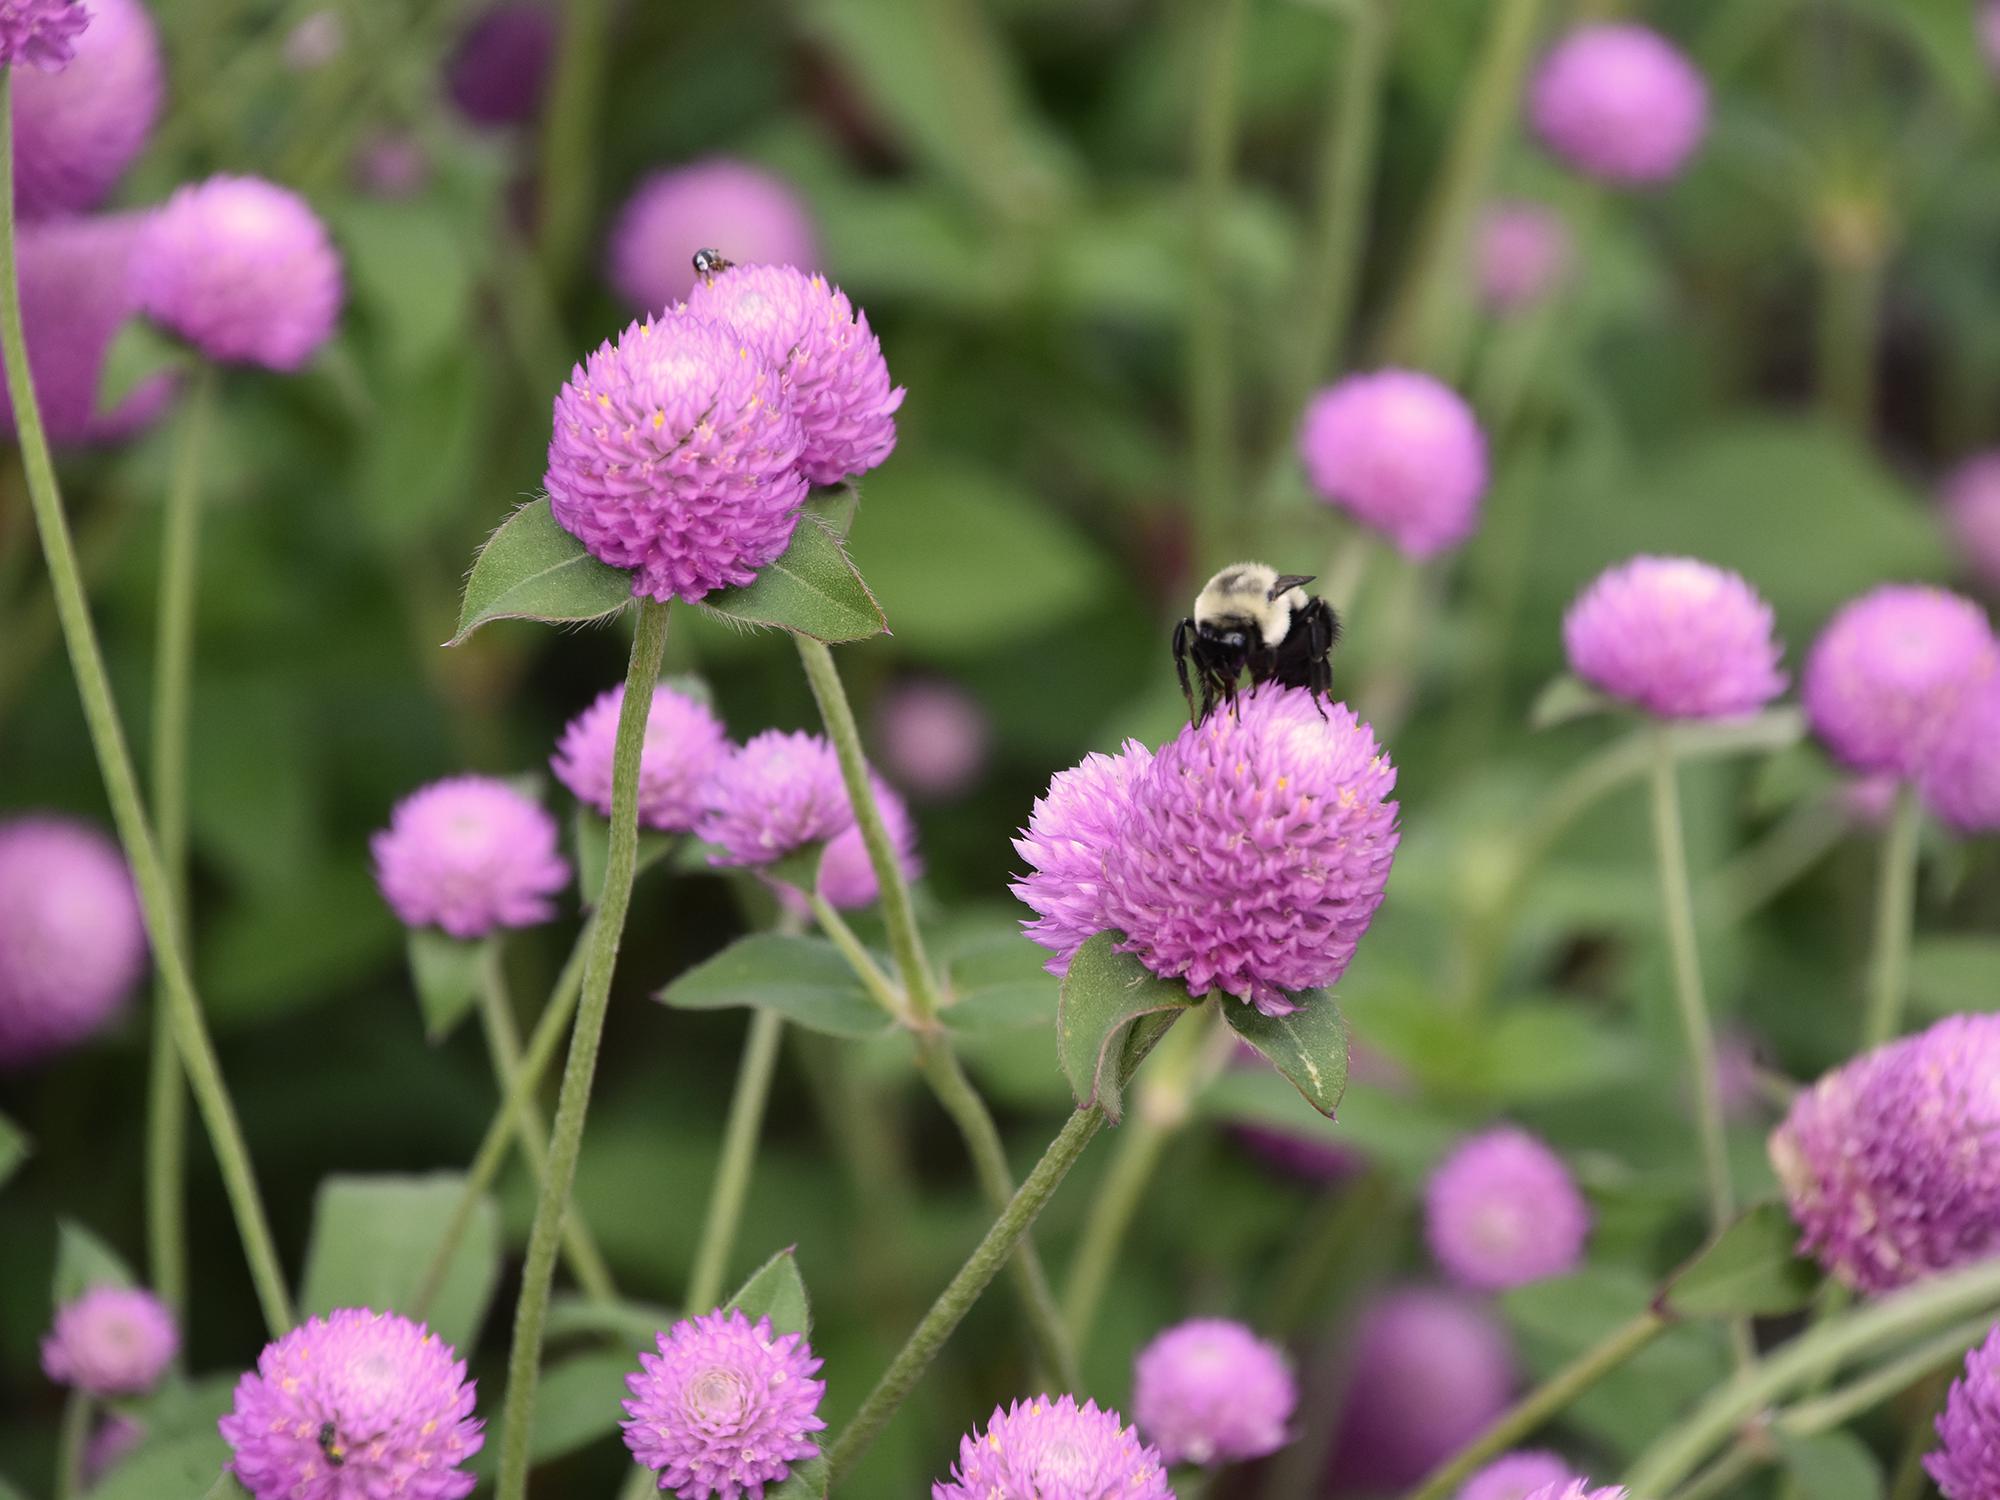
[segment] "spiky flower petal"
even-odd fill
[[[1623,1486],[1594,1487],[1589,1479],[1574,1478],[1565,1482],[1548,1484],[1529,1495],[1526,1500],[1627,1500],[1629,1491]]]
[[[1027,936],[1054,954],[1044,967],[1058,976],[1066,973],[1070,957],[1089,938],[1111,926],[1104,860],[1131,815],[1133,788],[1152,761],[1153,751],[1129,739],[1116,755],[1089,754],[1078,766],[1055,774],[1046,793],[1035,802],[1027,828],[1012,842],[1031,872],[1011,885],[1012,891],[1038,915],[1023,926]]]
[[[959,1458],[950,1479],[933,1484],[932,1500],[1173,1500],[1159,1452],[1143,1443],[1134,1428],[1126,1426],[1117,1411],[1099,1409],[1092,1400],[1079,1406],[1072,1395],[1055,1398],[1043,1395],[994,1411],[983,1434],[975,1431],[962,1437]]]
[[[1996,1326],[1984,1342],[1967,1353],[1962,1375],[1951,1386],[1944,1410],[1935,1421],[1941,1447],[1925,1459],[1925,1466],[1947,1500],[1989,1500],[2000,1493],[2000,1326]]]
[[[67,66],[74,56],[77,39],[84,33],[92,14],[79,0],[0,0],[0,67],[22,66],[44,72],[56,72]]]

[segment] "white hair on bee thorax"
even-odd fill
[[[1280,576],[1271,566],[1250,561],[1230,565],[1217,572],[1199,592],[1192,615],[1197,625],[1255,627],[1265,646],[1276,647],[1288,634],[1294,611],[1304,605],[1306,597],[1301,587],[1292,588],[1272,599],[1271,592]]]

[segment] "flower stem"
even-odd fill
[[[81,1490],[83,1462],[95,1403],[89,1394],[79,1389],[71,1389],[65,1402],[59,1430],[54,1500],[75,1500]]]
[[[1431,1473],[1407,1500],[1442,1500],[1456,1493],[1463,1481],[1488,1460],[1520,1441],[1567,1407],[1608,1374],[1626,1363],[1670,1326],[1668,1320],[1650,1308],[1615,1329],[1599,1343],[1550,1376],[1548,1380],[1499,1417],[1467,1445]]]
[[[1869,1000],[1863,1039],[1863,1048],[1873,1048],[1890,1040],[1899,1030],[1913,923],[1920,809],[1913,787],[1906,782],[1899,785],[1892,814],[1883,835],[1879,870]]]
[[[1195,101],[1192,144],[1191,277],[1186,353],[1197,572],[1204,573],[1230,548],[1229,535],[1240,510],[1234,482],[1236,431],[1229,314],[1233,303],[1223,261],[1223,227],[1237,146],[1240,60],[1249,0],[1214,0],[1189,12],[1197,17],[1202,68]]]
[[[664,652],[669,614],[667,604],[641,599],[613,757],[613,801],[604,884],[591,928],[581,992],[549,1147],[546,1176],[530,1233],[516,1313],[501,1436],[497,1491],[500,1500],[525,1500],[528,1476],[530,1427],[537,1389],[545,1323],[561,1227],[573,1187],[617,957],[636,872],[638,775],[645,727]]]
[[[542,125],[538,219],[540,262],[551,290],[562,288],[583,246],[595,189],[595,158],[609,30],[609,0],[567,0],[561,10],[563,24]]]
[[[180,1054],[216,1155],[265,1322],[275,1337],[293,1324],[291,1304],[246,1146],[209,1037],[183,951],[177,905],[151,831],[84,592],[28,366],[18,283],[14,217],[14,159],[10,69],[0,69],[0,342],[30,496],[78,692],[117,830],[133,873]]]
[[[907,1023],[907,1001],[837,910],[815,890],[805,894],[809,907],[823,934],[832,942],[874,1000],[891,1016]]]
[[[754,1009],[725,1128],[722,1149],[691,1274],[684,1311],[690,1316],[708,1311],[719,1302],[754,1163],[784,1029],[784,1019],[774,1011]]]

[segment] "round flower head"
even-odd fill
[[[1590,24],[1571,32],[1545,56],[1530,86],[1529,112],[1535,130],[1549,150],[1582,174],[1616,185],[1637,186],[1662,182],[1675,176],[1700,143],[1707,125],[1707,87],[1701,75],[1678,49],[1654,31],[1633,23]]]
[[[1573,251],[1571,236],[1561,216],[1545,206],[1527,200],[1493,204],[1480,223],[1475,250],[1475,267],[1480,296],[1487,307],[1498,314],[1518,312],[1540,302],[1566,273]]]
[[[827,1425],[816,1415],[826,1384],[812,1377],[822,1364],[797,1332],[775,1335],[769,1317],[752,1322],[734,1308],[680,1321],[657,1337],[658,1354],[640,1353],[641,1371],[625,1377],[632,1398],[625,1401],[624,1441],[642,1467],[659,1472],[659,1488],[686,1500],[762,1500],[766,1486],[783,1482],[795,1462],[814,1456],[819,1448],[810,1435]]]
[[[31,815],[0,824],[0,1066],[25,1064],[66,1048],[99,1031],[116,1013],[147,965],[147,946],[140,908],[128,869],[116,846],[92,828],[64,819]]]
[[[1943,491],[1946,520],[1959,546],[1972,568],[1990,585],[2000,586],[2000,449],[1971,458],[1954,472]],[[2000,0],[1996,0],[1995,16],[2000,18]]]
[[[217,1424],[233,1453],[230,1469],[255,1500],[371,1500],[378,1495],[407,1500],[463,1500],[478,1481],[461,1467],[485,1441],[474,1410],[475,1389],[454,1349],[426,1328],[395,1314],[345,1308],[310,1320],[263,1348],[256,1371],[243,1375],[235,1389],[233,1410]]]
[[[975,1431],[961,1438],[959,1459],[950,1480],[934,1483],[931,1500],[1173,1500],[1159,1452],[1143,1444],[1134,1428],[1125,1426],[1117,1411],[1099,1409],[1092,1400],[1079,1407],[1073,1395],[1053,1399],[1044,1395],[994,1411],[983,1434]]]
[[[1132,1407],[1137,1427],[1156,1445],[1164,1465],[1226,1463],[1255,1459],[1275,1452],[1289,1440],[1288,1427],[1299,1397],[1288,1361],[1280,1349],[1260,1339],[1245,1325],[1224,1319],[1194,1319],[1175,1326],[1158,1335],[1136,1358]]]
[[[1456,1281],[1475,1290],[1500,1291],[1565,1273],[1578,1265],[1589,1226],[1589,1211],[1564,1163],[1539,1139],[1517,1128],[1499,1128],[1476,1136],[1460,1145],[1431,1176],[1426,1195],[1426,1235],[1434,1259]]]
[[[1065,975],[1071,957],[1089,938],[1111,926],[1104,870],[1106,855],[1131,818],[1133,790],[1153,758],[1149,748],[1129,740],[1117,755],[1090,754],[1077,766],[1053,776],[1048,792],[1035,803],[1027,829],[1012,842],[1031,872],[1011,885],[1012,892],[1038,914],[1035,920],[1022,924],[1027,937],[1054,954],[1045,966],[1051,974]]]
[[[177,1354],[180,1340],[175,1321],[165,1305],[150,1293],[136,1288],[104,1286],[91,1289],[56,1310],[53,1330],[44,1338],[41,1349],[42,1368],[51,1380],[99,1398],[143,1395],[153,1389]]]
[[[1976,833],[2000,829],[2000,671],[1971,693],[1955,714],[1922,772],[1920,783],[1924,800],[1940,817],[1963,832]]]
[[[817,882],[818,893],[835,909],[855,909],[872,904],[879,896],[879,886],[858,822],[853,820],[850,802],[849,821],[845,829],[828,840],[820,861]],[[883,781],[871,775],[872,792],[905,879],[915,879],[922,867],[916,851],[916,828],[903,799]]]
[[[1554,1453],[1534,1450],[1523,1450],[1502,1455],[1473,1474],[1458,1492],[1456,1500],[1523,1500],[1552,1486],[1559,1488],[1570,1483],[1575,1476],[1566,1461]]]
[[[1322,497],[1386,536],[1404,553],[1421,560],[1458,544],[1473,532],[1488,477],[1486,441],[1468,404],[1454,391],[1428,374],[1393,369],[1347,377],[1317,394],[1306,408],[1298,445],[1309,481]]]
[[[540,112],[559,36],[554,15],[537,4],[507,3],[493,6],[475,19],[461,38],[446,66],[447,90],[454,104],[473,124],[492,128],[532,121]]]
[[[1739,575],[1690,558],[1641,556],[1607,570],[1583,591],[1565,616],[1563,632],[1570,667],[1577,675],[1612,696],[1666,718],[1725,718],[1751,713],[1781,693],[1787,680],[1779,665],[1783,650],[1774,636],[1773,611]]]
[[[740,265],[789,265],[809,272],[819,267],[820,257],[812,216],[794,189],[783,180],[755,166],[728,158],[712,158],[649,176],[636,189],[619,214],[610,239],[609,276],[619,295],[638,310],[658,312],[684,300],[697,283],[691,260],[698,250],[712,247]]]
[[[1858,772],[1889,772],[1906,779],[1919,775],[1969,693],[1994,673],[2000,654],[1982,611],[1973,602],[1939,588],[1916,585],[1887,585],[1843,606],[1815,641],[1805,666],[1802,697],[1815,732],[1839,761]]]
[[[0,0],[0,17],[45,14],[78,19],[88,12],[88,26],[70,39],[75,56],[58,72],[16,70],[12,87],[17,211],[23,218],[40,218],[95,209],[143,148],[161,109],[165,75],[157,27],[141,0],[94,0],[69,6],[53,0]]]
[[[892,387],[878,338],[871,333],[866,316],[823,277],[785,265],[737,265],[695,285],[686,299],[689,314],[732,326],[777,372],[805,435],[800,467],[810,483],[831,484],[877,467],[895,446],[895,413],[906,395],[903,387]]]
[[[603,563],[633,572],[633,592],[663,602],[675,597],[694,602],[719,587],[744,585],[785,550],[798,520],[807,485],[797,466],[805,438],[775,372],[735,330],[678,312],[627,328],[616,345],[606,343],[579,365],[556,398],[545,480],[556,520]]]
[[[882,747],[882,761],[894,776],[920,798],[947,800],[968,790],[981,776],[988,758],[991,736],[989,718],[976,700],[961,688],[944,681],[914,680],[890,689],[879,702],[875,728]]]
[[[701,795],[706,783],[728,752],[725,728],[706,704],[663,683],[655,687],[644,734],[638,784],[638,813],[640,825],[664,831],[685,832],[693,827],[701,809]],[[555,775],[577,798],[608,818],[612,803],[613,753],[625,688],[621,683],[603,693],[565,728],[551,762]]]
[[[557,852],[558,832],[554,818],[534,800],[496,777],[465,775],[431,783],[397,804],[389,826],[371,839],[377,882],[386,901],[407,927],[434,926],[461,940],[481,937],[497,928],[532,926],[554,916],[553,896],[569,882],[570,868]]]
[[[1951,1385],[1944,1410],[1935,1421],[1941,1447],[1925,1459],[1925,1466],[1947,1500],[1989,1500],[2000,1493],[2000,1328],[1997,1324],[1984,1343],[1968,1352],[1962,1376]]]
[[[76,40],[84,32],[91,14],[75,0],[0,0],[0,66],[18,65],[44,72],[56,72],[67,66],[74,56]]]
[[[112,411],[99,413],[99,390],[109,349],[120,328],[136,314],[128,276],[143,228],[138,215],[50,219],[20,226],[17,262],[31,374],[46,434],[58,446],[110,442],[133,435],[156,418],[170,400],[175,381],[169,373],[152,376],[124,395]],[[0,389],[0,420],[11,433],[14,422],[11,398]]]
[[[1104,855],[1108,926],[1124,935],[1122,946],[1159,976],[1183,979],[1196,997],[1218,988],[1276,1016],[1296,1008],[1289,993],[1333,985],[1345,971],[1384,894],[1398,840],[1393,765],[1345,704],[1324,704],[1308,691],[1266,685],[1225,706],[1162,747],[1134,788],[1131,813]]]
[[[717,865],[752,866],[771,864],[813,843],[833,839],[852,823],[852,812],[836,753],[826,738],[809,732],[764,731],[723,758],[702,791],[703,807],[695,827],[699,837],[720,848],[710,858]]]
[[[2000,1253],[2000,1014],[1950,1016],[1926,1031],[1877,1048],[1831,1072],[1797,1099],[1769,1142],[1770,1156],[1801,1231],[1801,1249],[1817,1258],[1829,1273],[1856,1290],[1878,1293]]]
[[[1438,1290],[1403,1287],[1380,1296],[1362,1314],[1352,1340],[1347,1390],[1330,1470],[1343,1491],[1367,1493],[1399,1491],[1409,1487],[1487,1426],[1507,1405],[1515,1380],[1514,1358],[1507,1332],[1492,1312],[1468,1298]]]
[[[324,225],[301,196],[262,179],[223,175],[179,189],[152,217],[134,266],[135,294],[147,315],[218,361],[291,372],[303,366],[333,334],[343,299],[342,266]]]

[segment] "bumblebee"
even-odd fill
[[[1303,591],[1314,575],[1281,575],[1266,564],[1247,562],[1230,565],[1214,575],[1198,594],[1192,614],[1175,627],[1172,645],[1178,678],[1194,724],[1202,723],[1218,702],[1234,699],[1240,678],[1247,674],[1252,685],[1272,681],[1309,690],[1322,702],[1331,689],[1331,652],[1341,636],[1338,615],[1323,599]]]

